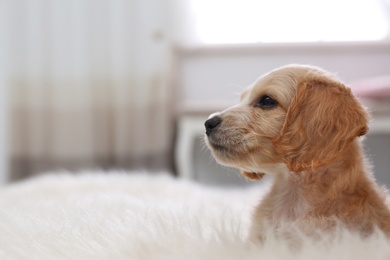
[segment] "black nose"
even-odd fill
[[[207,136],[209,136],[213,130],[217,128],[218,124],[219,126],[221,122],[221,119],[218,117],[213,117],[209,119],[205,122],[205,127]]]

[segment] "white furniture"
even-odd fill
[[[7,137],[6,139],[7,132],[6,117],[7,111],[6,86],[7,82],[6,75],[6,70],[8,67],[6,66],[7,58],[7,50],[6,46],[8,33],[7,28],[5,21],[8,14],[5,6],[5,1],[0,1],[0,64],[0,186],[4,185],[8,179],[8,171],[7,162],[8,158],[6,150],[7,150]]]
[[[205,117],[200,115],[196,116],[192,115],[184,115],[179,118],[178,123],[178,137],[176,145],[175,154],[175,158],[177,170],[179,174],[182,178],[189,179],[194,179],[193,164],[193,143],[196,138],[200,135],[205,132],[204,127]]]

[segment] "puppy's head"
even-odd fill
[[[348,88],[328,73],[316,67],[293,65],[289,65],[273,71],[257,80],[254,84],[242,93],[239,104],[220,113],[215,113],[205,122],[206,132],[206,142],[217,161],[224,165],[239,168],[243,175],[251,179],[260,179],[266,173],[274,172],[282,167],[286,167],[293,172],[313,171],[331,162],[338,156],[343,153],[353,139],[366,133],[368,129],[367,124],[367,114]]]

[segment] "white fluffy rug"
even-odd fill
[[[108,173],[85,173],[81,175],[72,175],[64,173],[38,178],[4,188],[0,192],[0,259],[187,259],[370,259],[390,259],[390,241],[378,234],[365,239],[347,232],[341,232],[332,237],[324,236],[323,240],[315,242],[305,239],[300,251],[291,250],[285,240],[274,237],[271,231],[267,235],[267,242],[262,245],[248,243],[245,239],[249,227],[250,215],[263,191],[258,188],[227,190],[208,188],[192,183],[175,180],[168,176],[154,176],[142,174]]]

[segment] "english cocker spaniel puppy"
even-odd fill
[[[369,234],[378,228],[390,236],[390,211],[385,202],[386,192],[377,185],[364,157],[360,137],[368,132],[368,114],[348,88],[333,75],[317,67],[298,65],[289,65],[275,70],[261,77],[250,87],[242,93],[239,104],[219,113],[212,114],[205,123],[207,144],[215,158],[220,164],[240,169],[242,174],[251,180],[259,180],[266,174],[273,175],[273,186],[257,207],[254,214],[250,237],[261,239],[264,229],[270,227],[285,232],[290,226],[298,227],[308,234],[331,230],[340,224],[363,235]]]

